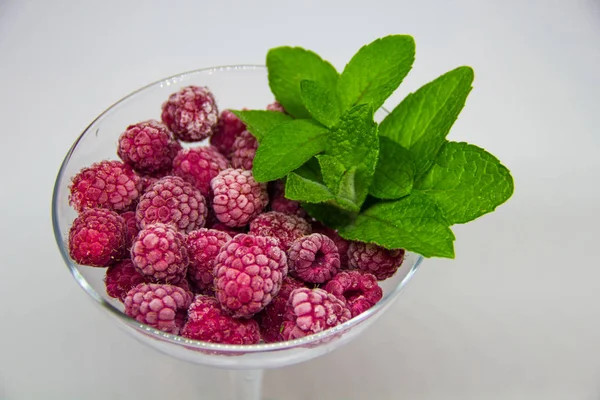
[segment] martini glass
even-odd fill
[[[68,152],[61,166],[55,184],[52,202],[53,229],[58,246],[65,262],[76,281],[89,295],[100,308],[109,314],[118,326],[138,340],[159,351],[189,362],[230,370],[229,396],[231,400],[260,400],[263,369],[277,368],[309,360],[330,352],[357,337],[390,307],[410,280],[422,260],[421,256],[407,252],[403,265],[394,276],[379,283],[383,290],[383,298],[372,308],[345,323],[320,333],[295,340],[271,344],[243,345],[225,345],[192,340],[166,333],[140,323],[124,314],[122,303],[106,294],[104,282],[105,269],[78,265],[69,256],[67,241],[70,226],[77,215],[68,202],[70,179],[82,168],[104,159],[117,159],[116,148],[118,137],[128,125],[144,120],[160,118],[160,107],[170,94],[187,85],[208,86],[215,95],[219,109],[265,109],[266,105],[274,101],[269,88],[266,67],[246,65],[217,67],[192,71],[164,79],[137,90],[111,106],[90,124],[78,138]],[[381,108],[376,115],[376,119],[381,119],[388,113]]]

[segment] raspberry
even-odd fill
[[[357,270],[353,271],[344,271],[339,273],[325,285],[324,290],[346,300],[346,302],[352,313],[352,317],[355,317],[373,306],[382,298],[383,294],[382,289],[378,286],[376,277],[372,274],[362,271]]]
[[[213,206],[217,219],[225,225],[231,227],[242,227],[262,211],[268,202],[268,197],[265,184],[256,182],[251,171],[229,168],[220,172],[211,182],[211,188],[214,194],[213,201]]]
[[[246,130],[246,126],[244,124],[235,114],[228,110],[224,110],[221,114],[213,135],[211,136],[210,141],[211,145],[215,146],[223,155],[229,157],[233,151],[232,147],[235,140],[242,132]]]
[[[294,240],[311,233],[310,225],[303,219],[296,216],[284,214],[279,212],[272,211],[258,215],[250,224],[250,229],[248,233],[259,236],[269,236],[279,239],[282,250],[287,251]]]
[[[222,247],[215,261],[215,277],[214,281],[216,296],[224,310],[232,314],[234,318],[243,317],[248,318],[262,310],[272,299],[279,292],[283,277],[287,274],[287,259],[285,253],[279,248],[277,239],[268,237],[258,237],[246,234],[239,234]]]
[[[248,170],[252,170],[253,162],[258,145],[257,141],[249,131],[245,130],[236,138],[232,146],[232,153],[231,160],[233,167]]]
[[[167,225],[161,224],[154,224],[142,229],[134,241],[131,250],[131,257],[134,265],[147,279],[155,282],[168,283],[179,283],[185,276],[189,262],[189,258],[185,244],[185,239],[184,235]]]
[[[173,173],[196,187],[207,199],[210,193],[210,181],[221,171],[225,169],[229,166],[228,160],[211,145],[206,147],[199,147],[182,150],[178,153],[173,162]]]
[[[359,269],[366,272],[369,272],[376,276],[378,280],[384,280],[394,275],[403,262],[405,252],[403,249],[389,250],[371,243],[351,242],[348,249],[349,265],[351,269]]]
[[[341,269],[348,269],[348,249],[350,242],[342,238],[335,230],[328,227],[317,221],[312,224],[312,231],[316,233],[320,233],[325,235],[332,239],[338,249],[340,257]]]
[[[126,259],[108,268],[104,281],[105,281],[106,291],[109,296],[124,301],[129,290],[138,284],[146,282],[145,277],[135,268],[131,259]]]
[[[208,296],[198,295],[188,310],[188,320],[182,330],[181,335],[191,339],[215,343],[239,345],[247,345],[260,343],[260,334],[257,322],[251,319],[247,320],[237,320],[223,312],[217,300]]]
[[[222,246],[231,240],[231,236],[224,232],[216,230],[201,228],[202,229],[190,232],[186,239],[186,245],[190,259],[190,263],[188,269],[188,278],[201,290],[207,289],[212,286],[214,277],[213,273],[214,269],[214,261]]]
[[[128,211],[120,214],[124,221],[125,233],[125,248],[128,252],[132,245],[133,241],[139,232],[137,225],[136,218],[136,213],[133,211]]]
[[[284,322],[282,326],[282,337],[286,340],[291,340],[320,332],[338,325],[347,321],[351,318],[351,312],[348,308],[343,300],[324,290],[318,288],[312,289],[304,288],[300,288],[292,291],[290,295],[284,317]]]
[[[270,207],[272,211],[282,212],[282,213],[291,215],[295,215],[303,218],[306,217],[306,213],[304,209],[302,209],[299,202],[285,198],[285,183],[281,181],[274,181],[272,187],[272,192],[270,203]]]
[[[176,141],[171,133],[165,125],[155,120],[148,120],[130,126],[123,132],[119,138],[117,153],[122,160],[138,172],[151,174],[170,169],[174,157],[181,148],[181,145]]]
[[[305,284],[291,277],[287,276],[283,280],[281,288],[278,294],[273,299],[257,317],[263,338],[265,342],[270,343],[279,342],[284,340],[281,334],[281,327],[284,321],[284,314],[290,294],[295,289],[305,287]]]
[[[228,234],[232,237],[240,233],[247,233],[243,230],[236,230],[235,228],[229,227],[219,222],[213,224],[210,229],[211,229],[227,233]]]
[[[207,87],[189,86],[183,88],[178,92],[172,94],[169,98],[162,106],[162,112],[161,116],[162,120],[178,139],[187,142],[199,141],[211,136],[218,120],[218,109],[213,95]]]
[[[159,180],[152,185],[140,199],[136,212],[136,219],[139,227],[142,228],[154,223],[161,223],[168,224],[184,232],[189,232],[204,226],[207,212],[205,200],[201,193],[189,183],[178,177],[168,176]]]
[[[289,271],[302,280],[306,282],[317,283],[322,283],[329,280],[337,273],[340,268],[340,262],[338,250],[333,241],[323,234],[315,233],[295,240],[292,244],[287,253]]]
[[[141,180],[130,167],[119,161],[113,161],[105,160],[83,169],[78,174],[73,177],[70,189],[69,203],[79,212],[87,208],[104,208],[116,211],[124,210],[139,198],[142,187]]]
[[[68,241],[70,257],[78,264],[99,267],[107,266],[122,256],[125,243],[125,223],[122,217],[112,211],[104,209],[87,209],[82,212],[74,221],[70,229]]]
[[[141,283],[131,289],[127,294],[124,301],[125,307],[125,314],[135,319],[140,322],[162,331],[178,335],[184,323],[187,309],[192,301],[191,296],[183,289],[179,287],[165,284]]]
[[[282,105],[277,101],[275,101],[275,102],[268,105],[267,105],[266,109],[270,111],[277,111],[282,113],[286,113],[286,112]]]

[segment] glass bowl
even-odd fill
[[[305,361],[327,353],[355,338],[387,310],[410,280],[422,260],[418,254],[407,253],[403,265],[394,276],[380,283],[384,293],[382,300],[366,312],[341,325],[318,334],[291,341],[271,344],[243,345],[223,345],[192,340],[166,333],[140,323],[124,314],[122,303],[106,294],[103,279],[106,269],[77,265],[69,256],[67,239],[70,226],[77,214],[68,201],[70,179],[82,168],[104,159],[118,159],[116,152],[118,138],[128,125],[147,119],[160,119],[161,106],[170,94],[187,85],[209,86],[215,96],[219,109],[263,109],[274,100],[269,88],[266,68],[262,66],[226,66],[196,70],[164,79],[139,89],[114,104],[93,121],[77,139],[67,154],[60,168],[54,189],[52,204],[52,215],[55,238],[67,266],[77,282],[103,310],[109,313],[116,324],[140,341],[160,351],[189,362],[234,370],[247,370],[233,375],[236,379],[232,383],[232,398],[259,399],[260,385],[260,370],[268,368],[275,368]],[[381,120],[388,112],[381,108],[375,116]]]

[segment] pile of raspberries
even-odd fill
[[[78,264],[96,267],[107,267],[105,282],[108,295],[121,301],[128,316],[159,330],[197,340],[218,343],[243,345],[291,340],[320,332],[349,320],[367,310],[383,297],[377,281],[391,277],[402,264],[405,250],[387,250],[372,244],[345,241],[333,230],[310,218],[298,203],[285,198],[284,182],[259,183],[254,179],[251,168],[258,143],[240,120],[227,109],[219,114],[212,92],[206,87],[188,86],[170,96],[162,106],[161,121],[149,120],[130,125],[119,137],[117,153],[120,159],[101,161],[83,169],[72,179],[69,202],[80,213],[70,228],[68,243],[71,258]],[[198,142],[210,138],[209,146],[184,147],[181,142]],[[278,102],[266,107],[271,112],[285,112]]]

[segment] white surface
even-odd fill
[[[72,280],[56,249],[50,223],[50,192],[61,160],[74,139],[94,117],[125,94],[156,79],[195,68],[225,64],[262,63],[267,49],[282,44],[299,45],[315,50],[340,68],[361,44],[390,33],[411,33],[417,40],[417,60],[404,85],[387,104],[394,107],[405,94],[457,65],[471,64],[476,72],[475,88],[450,136],[455,140],[467,140],[489,149],[511,168],[517,182],[513,199],[494,214],[457,229],[457,260],[427,260],[399,302],[362,337],[337,352],[305,364],[266,373],[265,391],[269,396],[284,399],[462,399],[596,399],[600,397],[600,263],[597,259],[600,192],[600,135],[597,121],[600,87],[600,4],[596,1],[311,1],[307,2],[225,1],[178,3],[146,1],[142,9],[130,1],[84,2],[0,1],[0,94],[2,185],[2,273],[0,279],[0,398],[15,399],[219,399],[224,395],[215,384],[225,385],[226,372],[189,365],[151,351],[119,331]]]

